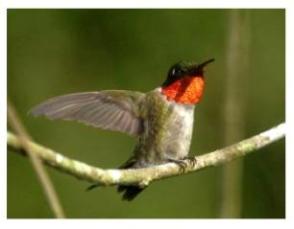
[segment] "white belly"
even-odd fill
[[[166,149],[164,149],[166,153],[170,156],[175,159],[180,159],[187,156],[189,152],[190,148],[191,141],[193,129],[194,111],[194,106],[188,105],[180,105],[175,103],[171,103],[172,114],[171,119],[172,121],[167,128],[167,132],[165,144]]]

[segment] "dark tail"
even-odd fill
[[[118,185],[117,190],[120,193],[122,193],[122,199],[128,201],[132,201],[137,195],[143,191],[146,187],[142,187],[144,188],[134,185]],[[118,168],[121,169],[135,168],[135,166],[136,160],[132,158],[125,163],[121,166]],[[100,186],[100,184],[99,183],[95,183],[87,188],[86,190],[88,191]]]
[[[119,185],[117,189],[117,190],[119,193],[123,193],[122,195],[122,199],[127,201],[131,201],[140,193],[145,189],[138,186],[131,185],[129,186],[123,185]]]
[[[100,184],[98,183],[94,183],[96,184],[93,184],[86,188],[86,191],[89,191],[100,186]]]
[[[120,185],[117,187],[117,191],[120,193],[122,193],[122,199],[127,201],[131,201],[146,188],[144,186],[144,188],[134,185]],[[136,168],[136,160],[135,158],[131,158],[121,166],[118,168],[123,169]]]
[[[126,186],[128,185],[120,185],[117,187],[117,191],[120,193],[124,193],[122,195],[122,199],[128,201],[130,201],[134,199],[138,194],[144,190],[145,189],[138,186],[132,185]],[[100,184],[94,184],[90,186],[85,190],[88,191],[89,191],[100,186]]]

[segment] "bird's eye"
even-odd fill
[[[164,81],[163,86],[166,86],[175,81],[179,79],[184,76],[185,76],[186,73],[182,66],[180,64],[176,64],[174,65],[169,69],[167,78],[165,82]]]
[[[182,69],[177,66],[173,68],[171,72],[171,76],[173,77],[177,77],[181,75],[183,73]]]
[[[171,74],[174,75],[176,74],[177,70],[175,67],[174,70],[173,68]]]

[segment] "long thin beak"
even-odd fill
[[[198,70],[201,70],[208,64],[215,61],[215,59],[213,58],[211,59],[210,59],[206,61],[199,65],[198,65],[197,69],[198,67]]]
[[[204,67],[215,60],[213,57],[212,59],[210,59],[198,65],[195,65],[195,68],[194,66],[190,73],[193,76],[203,76],[203,71]]]

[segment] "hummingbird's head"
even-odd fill
[[[208,64],[214,61],[214,59],[210,59],[200,64],[197,64],[192,62],[188,62],[182,61],[173,65],[168,72],[167,78],[162,85],[162,93],[166,96],[168,100],[171,100],[183,104],[192,104],[194,105],[200,102],[201,98],[203,94],[205,84],[204,77],[204,67]]]

